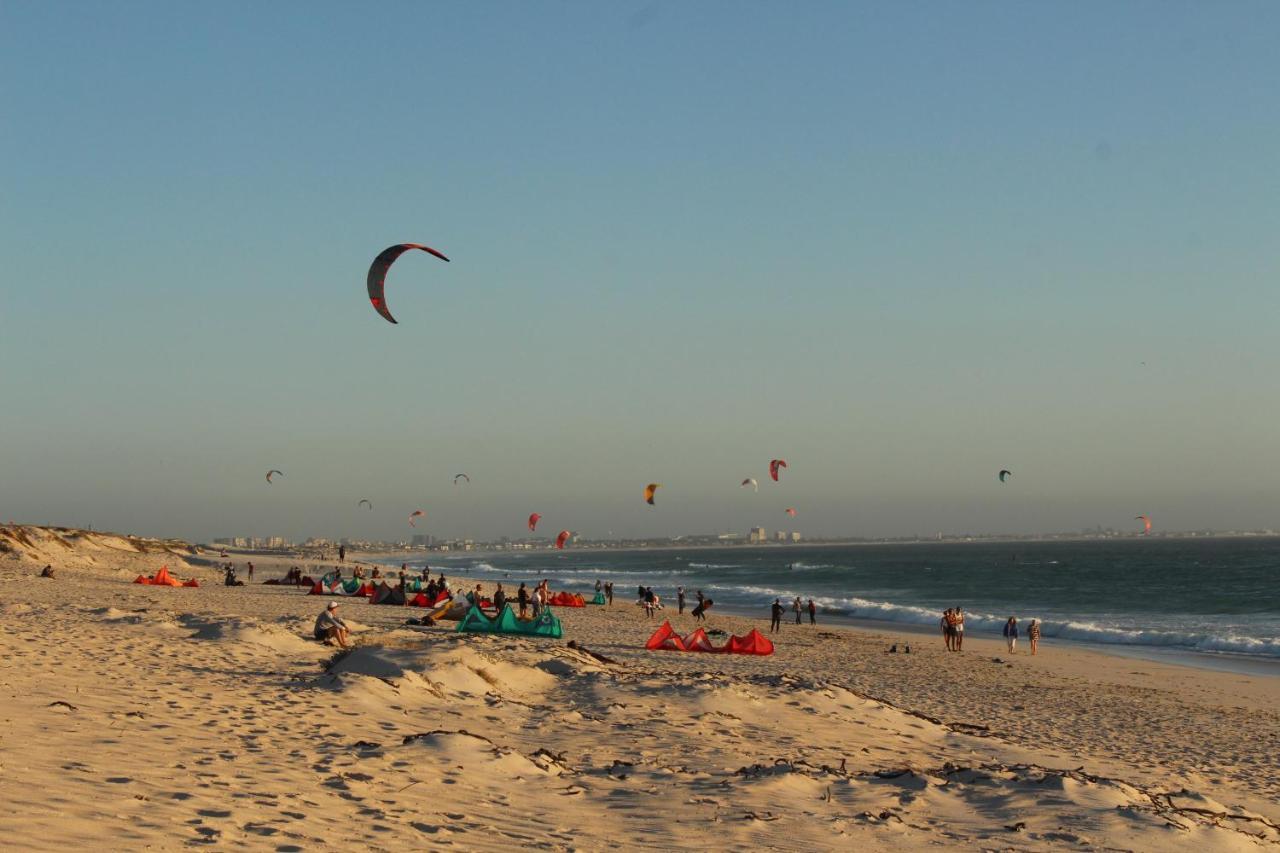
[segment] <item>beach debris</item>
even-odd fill
[[[404,253],[411,250],[421,250],[447,262],[451,260],[440,252],[427,246],[413,243],[392,245],[379,253],[370,266],[367,277],[367,287],[368,297],[376,312],[392,324],[397,323],[388,308],[384,293],[385,277],[391,265]]]
[[[283,476],[283,472],[279,470],[275,469],[270,469],[266,474],[266,479],[268,483],[273,483],[273,475],[278,475]]]
[[[49,703],[47,707],[63,707],[71,711],[78,711],[78,707],[71,704],[71,703],[61,700],[56,700]]]
[[[647,504],[651,505],[655,505],[655,494],[657,489],[661,487],[661,483],[649,483],[644,490],[644,499]]]
[[[616,661],[601,654],[595,652],[580,644],[573,640],[569,640],[566,647],[582,652],[600,662],[608,664],[616,664]]]
[[[418,509],[409,514],[408,520],[409,526],[416,527],[415,519],[419,517],[423,517],[427,514],[424,510]]]
[[[528,528],[531,532],[535,531],[538,521],[543,517],[538,513],[535,512],[530,514],[528,521]]]
[[[1001,469],[998,474],[998,478],[1002,483],[1007,481],[1007,480],[1012,474],[1011,470],[1005,469]]]
[[[788,467],[787,462],[783,459],[771,459],[769,466],[770,477],[776,482],[779,481],[779,469]]]

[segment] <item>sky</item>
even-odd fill
[[[1280,6],[1269,3],[443,3],[99,4],[0,0],[0,518],[170,536],[520,536],[529,512],[590,538],[789,528],[810,536],[1062,531],[1097,525],[1125,528],[1149,513],[1159,529],[1280,527],[1280,113],[1275,104]],[[403,241],[429,243],[453,261],[406,254],[386,280],[394,327],[368,306],[364,275],[381,248]],[[772,457],[789,460],[779,484],[766,480]],[[640,494],[653,481],[664,484],[651,508]]]

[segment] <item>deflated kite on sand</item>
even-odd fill
[[[138,576],[133,583],[137,584],[161,586],[176,587],[199,587],[198,581],[193,578],[183,582],[179,581],[171,576],[166,567],[162,567],[154,576],[150,577]]]
[[[731,636],[724,646],[718,648],[713,645],[704,630],[700,628],[683,638],[675,632],[668,621],[664,621],[644,645],[647,650],[666,650],[688,652],[699,652],[756,655],[763,656],[771,655],[775,649],[773,643],[754,629],[744,637]]]
[[[505,605],[496,618],[491,619],[484,615],[478,607],[472,606],[459,623],[457,631],[512,634],[549,637],[558,639],[564,636],[560,620],[548,611],[544,611],[537,620],[520,620],[514,613],[509,605]]]

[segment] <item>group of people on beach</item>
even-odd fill
[[[963,650],[965,615],[962,608],[957,607],[944,610],[940,624],[947,650],[959,652]],[[1017,618],[1010,616],[1003,627],[1003,633],[1009,654],[1014,654],[1020,631]],[[1032,656],[1036,654],[1041,633],[1041,627],[1038,619],[1032,619],[1025,632],[1030,644]]]
[[[807,605],[803,603],[801,598],[797,596],[790,605],[796,625],[802,624],[802,615],[807,611],[810,625],[816,625],[817,606],[812,598],[808,599]],[[771,606],[771,616],[770,633],[780,632],[782,621],[786,608],[778,597]]]
[[[1010,616],[1004,626],[1003,631],[1009,653],[1014,655],[1019,633],[1018,621],[1015,617]],[[1041,631],[1039,620],[1033,618],[1026,630],[1026,636],[1029,642],[1031,655],[1036,655]]]

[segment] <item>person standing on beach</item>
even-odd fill
[[[808,606],[809,621],[811,625],[816,625],[816,606],[814,601],[811,597],[808,601]]]
[[[677,588],[678,613],[682,615],[684,611],[686,599],[685,592],[682,586]]]
[[[1041,631],[1040,624],[1038,619],[1033,619],[1028,629],[1027,634],[1029,641],[1031,655],[1036,655]]]
[[[494,607],[498,613],[501,613],[506,603],[506,594],[500,581],[497,586],[492,599]]]
[[[340,562],[345,562],[345,553],[346,553],[344,545],[340,545],[338,552]]]
[[[797,596],[794,600],[792,607],[795,618],[795,624],[798,625],[802,624],[802,604],[801,599]]]
[[[964,616],[962,608],[957,607],[954,612],[955,614],[955,635],[954,637],[955,651],[962,651],[964,626]]]
[[[613,602],[613,583],[611,581],[605,583],[605,592],[608,605],[611,606]]]
[[[1007,621],[1003,629],[1003,635],[1006,640],[1008,653],[1012,655],[1015,651],[1018,634],[1017,622],[1016,618],[1011,616]]]
[[[525,583],[522,581],[517,592],[517,597],[519,612],[519,618],[523,619],[526,617],[529,600],[529,593]]]
[[[602,590],[602,581],[598,578],[595,583],[595,591],[598,595]]]
[[[952,650],[952,613],[951,609],[947,609],[943,613],[940,624],[944,639],[947,652]]]
[[[247,575],[250,583],[252,582],[254,577],[254,566],[252,562],[248,562],[247,567]]]
[[[784,610],[779,598],[776,598],[771,608],[771,625],[770,629],[771,633],[780,631],[781,620]]]

